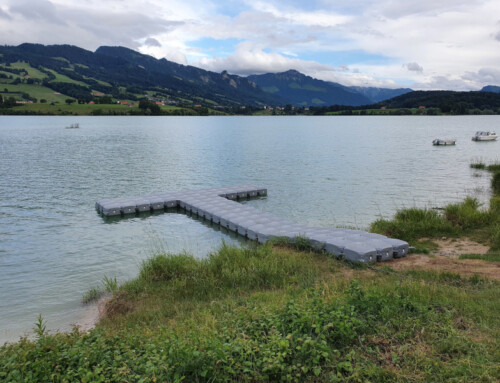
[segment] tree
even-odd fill
[[[0,104],[3,104],[3,98],[1,94],[0,95]]]
[[[47,100],[46,99],[42,99],[41,98],[40,103],[47,103]]]
[[[77,101],[74,99],[69,98],[65,100],[66,104],[70,105],[71,104]]]
[[[111,97],[109,96],[103,96],[94,99],[94,103],[99,104],[112,104],[113,102]]]
[[[161,113],[161,108],[155,103],[151,102],[146,99],[142,99],[139,103],[139,108],[144,111],[144,114],[149,115],[160,115]]]

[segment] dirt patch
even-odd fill
[[[439,239],[431,239],[436,244],[438,249],[434,252],[440,255],[454,256],[458,256],[462,254],[485,254],[491,249],[487,246],[474,241],[467,238],[443,238]]]
[[[468,277],[478,274],[480,277],[492,279],[500,281],[500,262],[488,262],[481,260],[462,260],[448,256],[444,256],[438,254],[430,256],[422,254],[411,254],[406,257],[388,261],[383,264],[388,266],[395,270],[407,270],[411,269],[424,270],[429,270],[439,272],[445,271],[456,273]]]
[[[108,303],[111,298],[110,295],[102,298],[96,303],[89,306],[85,312],[83,316],[75,325],[82,331],[87,331],[95,327],[99,320],[105,316],[107,302]]]

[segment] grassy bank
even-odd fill
[[[372,231],[385,234],[389,236],[406,240],[422,250],[428,245],[432,243],[432,239],[443,237],[469,237],[487,245],[491,248],[491,252],[500,252],[500,164],[487,165],[479,162],[471,164],[471,168],[488,171],[492,173],[491,186],[493,194],[487,209],[480,205],[477,199],[470,197],[459,203],[447,205],[443,210],[411,208],[398,211],[392,220],[379,219],[370,226]],[[426,241],[419,241],[424,237]]]
[[[0,350],[0,381],[125,381],[134,382],[187,381],[191,382],[236,381],[330,381],[474,381],[491,382],[500,380],[500,354],[496,345],[500,335],[500,284],[475,277],[467,278],[448,272],[439,273],[416,271],[394,272],[385,265],[377,269],[351,266],[324,255],[269,244],[249,249],[240,249],[224,246],[205,260],[197,260],[188,255],[157,254],[143,264],[138,277],[120,287],[107,306],[107,317],[90,333],[46,334],[40,321],[37,326],[37,339],[4,346]]]

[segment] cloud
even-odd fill
[[[369,0],[313,0],[306,2],[299,0],[243,0],[238,2],[218,0],[148,0],[144,2],[128,2],[120,0],[4,0],[0,6],[0,35],[4,44],[16,45],[23,42],[73,44],[88,49],[94,49],[101,45],[122,45],[158,57],[185,64],[189,63],[219,72],[226,69],[233,73],[245,74],[283,71],[294,68],[312,76],[348,84],[422,87],[427,89],[448,86],[458,89],[474,89],[488,79],[498,81],[486,68],[496,68],[500,62],[499,27],[500,2],[496,0],[435,0],[431,2],[418,0],[380,0],[376,2]]]
[[[479,85],[477,87],[481,87],[485,85],[491,85],[500,84],[500,69],[492,68],[482,68],[476,72],[466,72],[462,77],[465,81],[469,81]]]
[[[150,37],[149,37],[145,40],[144,45],[152,47],[161,47],[161,45],[159,41],[154,38]]]
[[[218,57],[203,58],[193,64],[212,71],[219,72],[227,70],[231,73],[243,75],[258,74],[273,72],[282,72],[293,68],[303,73],[309,73],[312,71],[334,71],[334,68],[311,61],[300,60],[295,58],[286,57],[278,53],[266,52],[261,47],[246,43],[242,43],[237,46],[235,53],[224,58]]]
[[[172,31],[184,22],[173,20],[164,17],[152,16],[144,10],[133,9],[129,10],[125,7],[118,6],[104,10],[98,1],[91,6],[69,1],[60,4],[55,1],[41,0],[8,0],[8,9],[12,17],[9,23],[1,23],[0,28],[0,33],[4,38],[4,42],[10,44],[17,44],[25,42],[34,42],[46,44],[62,44],[67,43],[77,45],[92,50],[101,45],[120,45],[137,49],[141,45],[139,41],[143,41],[156,34]]]
[[[8,20],[12,20],[12,17],[6,12],[1,8],[0,9],[0,18],[2,18]]]
[[[500,69],[492,68],[482,68],[476,71],[468,71],[457,76],[453,75],[442,75],[432,76],[426,79],[425,81],[414,84],[414,89],[427,90],[452,90],[463,91],[478,90],[487,85],[495,85],[500,84]]]
[[[10,8],[10,12],[21,16],[27,20],[32,20],[38,22],[44,22],[66,24],[64,20],[57,16],[57,10],[53,3],[47,0],[39,0],[35,2],[28,0],[17,0]]]
[[[419,65],[419,64],[415,62],[410,62],[412,63],[403,64],[403,67],[407,68],[409,71],[421,73],[423,72],[423,67]]]

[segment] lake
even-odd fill
[[[487,203],[490,195],[490,174],[469,168],[471,161],[499,162],[500,142],[471,142],[475,130],[500,130],[500,116],[418,116],[250,117],[34,117],[0,116],[0,342],[17,339],[32,328],[38,315],[42,314],[51,329],[67,330],[84,315],[87,309],[80,304],[83,293],[107,276],[122,282],[136,276],[141,262],[161,246],[168,252],[186,251],[203,258],[223,241],[239,244],[246,242],[201,220],[174,213],[144,215],[123,219],[105,219],[97,214],[93,204],[100,199],[246,183],[268,188],[268,197],[244,202],[259,209],[301,224],[327,227],[342,226],[365,228],[379,217],[390,218],[397,209],[405,207],[437,207],[473,195]],[[432,147],[433,138],[457,138],[457,146]],[[64,129],[72,123],[80,123],[80,129]]]

